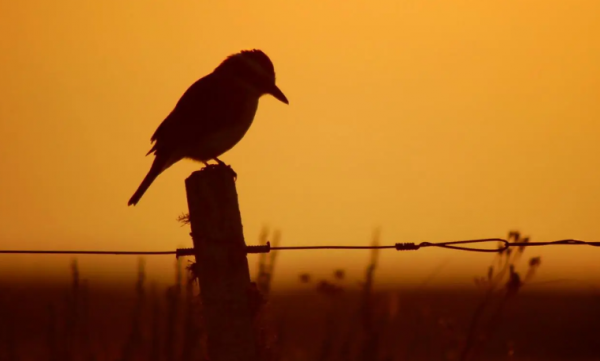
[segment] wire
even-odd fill
[[[74,250],[0,250],[0,254],[78,254],[82,255],[86,254],[105,255],[165,255],[176,254],[176,251],[96,251]]]
[[[290,250],[333,250],[337,249],[354,250],[377,249],[395,249],[399,251],[417,250],[428,247],[437,247],[464,251],[494,253],[502,253],[510,248],[519,247],[544,246],[555,245],[584,245],[600,247],[600,242],[589,242],[571,239],[567,239],[548,242],[515,242],[511,243],[504,239],[496,238],[466,240],[443,242],[399,243],[393,245],[353,246],[280,246],[272,247],[268,241],[266,245],[254,245],[246,247],[246,253],[267,253],[271,251]],[[176,257],[194,255],[194,248],[182,248],[175,251],[94,251],[72,250],[0,250],[0,254],[74,254],[83,255],[87,254],[100,255],[176,255]],[[471,244],[491,243],[492,242],[498,244],[498,248],[480,248],[460,246],[460,245]]]

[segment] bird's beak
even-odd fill
[[[274,84],[270,92],[269,93],[277,99],[286,104],[290,104],[288,100],[281,90]]]

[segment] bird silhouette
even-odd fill
[[[275,73],[273,63],[263,51],[256,49],[252,50],[244,50],[228,57],[211,73],[198,80],[187,89],[171,112],[159,126],[151,138],[154,145],[146,155],[154,153],[155,159],[149,171],[127,205],[136,205],[158,175],[180,160],[186,158],[202,162],[207,165],[210,159],[222,164],[218,157],[236,145],[244,136],[253,122],[258,106],[259,99],[266,94],[270,94],[285,104],[289,104],[287,98],[275,83]]]

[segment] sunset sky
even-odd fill
[[[263,224],[280,230],[285,245],[366,245],[375,227],[381,227],[381,243],[436,241],[505,236],[514,228],[538,242],[567,238],[600,241],[600,226],[600,2],[596,0],[467,1],[457,0],[300,1],[262,0],[258,1],[26,0],[0,3],[0,249],[32,249],[170,250],[191,244],[188,227],[181,227],[174,219],[187,210],[184,179],[201,165],[183,160],[161,175],[135,208],[126,204],[151,165],[150,137],[189,85],[215,68],[225,57],[242,49],[261,48],[274,61],[278,84],[291,102],[288,106],[267,95],[261,101],[255,122],[245,138],[221,159],[235,168],[246,242],[254,244]],[[381,252],[379,283],[419,283],[442,264],[444,268],[434,281],[442,285],[470,283],[474,275],[484,275],[494,256],[447,250],[428,249],[410,253]],[[600,284],[600,249],[588,247],[549,247],[527,249],[526,255],[543,257],[537,281],[566,280],[556,286]],[[276,285],[292,284],[300,272],[326,276],[337,267],[348,270],[352,278],[359,278],[369,256],[367,251],[283,252],[278,259]],[[69,256],[0,256],[0,272],[41,277],[68,275]],[[84,276],[93,279],[126,279],[135,275],[136,257],[78,257]],[[173,257],[146,258],[150,279],[171,280]],[[249,256],[251,268],[255,268],[256,256]]]

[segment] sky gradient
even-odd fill
[[[479,1],[252,1],[122,1],[26,0],[0,3],[0,248],[166,250],[191,245],[188,228],[179,226],[174,219],[187,209],[184,179],[201,165],[185,160],[161,174],[135,208],[126,204],[151,165],[150,137],[190,84],[211,71],[227,56],[242,49],[260,48],[274,61],[278,84],[290,101],[289,107],[266,95],[261,101],[255,122],[243,141],[221,158],[238,172],[237,184],[247,244],[255,243],[263,224],[280,229],[285,245],[367,245],[375,227],[381,227],[381,243],[435,241],[506,236],[514,228],[538,242],[569,238],[600,241],[600,168],[600,2],[595,0]],[[492,256],[430,249],[412,253],[382,252],[379,275],[381,282],[419,282],[442,263],[445,269],[435,281],[446,284],[470,282],[475,275],[484,275]],[[550,247],[527,250],[528,256],[543,256],[538,280],[570,279],[567,283],[592,282],[600,286],[600,250],[587,247]],[[304,271],[324,275],[342,267],[358,278],[370,255],[363,251],[306,252],[280,254],[275,282],[282,286]],[[68,275],[68,256],[0,256],[3,266],[17,274]],[[92,278],[121,279],[135,275],[135,258],[80,257],[82,272]],[[146,259],[150,278],[170,277],[173,260],[169,256]]]

